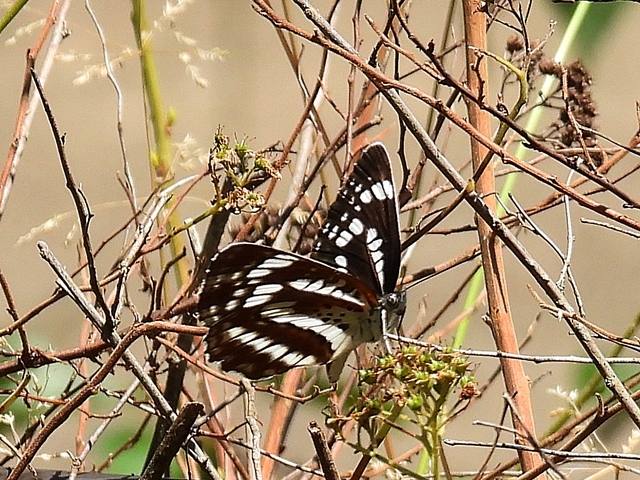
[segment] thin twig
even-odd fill
[[[93,294],[104,315],[103,339],[107,340],[115,327],[114,319],[99,286],[98,277],[89,229],[90,222],[93,215],[90,211],[88,203],[80,189],[77,185],[72,174],[66,155],[63,138],[60,134],[52,111],[36,72],[32,69],[31,74],[39,94],[54,137],[59,158],[65,178],[67,187],[69,189],[75,205],[82,234],[82,244],[84,248],[87,262],[89,279]]]

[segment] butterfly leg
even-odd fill
[[[331,384],[337,383],[344,366],[349,355],[350,351],[349,351],[344,354],[335,358],[335,359],[326,365],[326,369],[328,378]]]

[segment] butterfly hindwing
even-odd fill
[[[208,355],[211,361],[220,361],[223,369],[239,371],[249,378],[260,378],[284,372],[294,367],[327,363],[347,353],[361,343],[378,339],[381,334],[376,328],[374,307],[378,304],[375,295],[356,278],[319,262],[293,254],[254,244],[235,243],[220,251],[213,259],[202,289],[198,306],[200,319],[211,328],[206,338]]]

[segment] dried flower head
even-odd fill
[[[513,54],[519,52],[523,50],[525,46],[524,40],[522,36],[518,34],[512,34],[507,40],[506,45],[506,49],[509,53]]]
[[[567,65],[557,66],[554,73],[562,84],[562,90],[564,97],[564,104],[560,111],[558,119],[555,124],[558,128],[557,135],[561,143],[568,147],[580,147],[584,145],[588,148],[598,146],[597,136],[591,130],[595,128],[595,121],[597,114],[597,109],[592,96],[591,86],[593,82],[592,78],[588,71],[580,61],[577,60]],[[591,154],[590,157],[597,167],[603,162],[603,156],[599,154]]]

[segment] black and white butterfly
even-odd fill
[[[197,311],[201,320],[210,327],[206,340],[209,360],[219,362],[225,371],[238,371],[253,380],[285,372],[292,368],[330,363],[328,370],[330,380],[337,380],[349,353],[363,343],[380,340],[387,329],[404,312],[405,294],[395,289],[400,267],[400,235],[398,206],[388,152],[382,144],[375,143],[365,150],[329,210],[328,217],[319,233],[310,258],[264,246],[247,243],[233,243],[213,257],[201,288]]]

